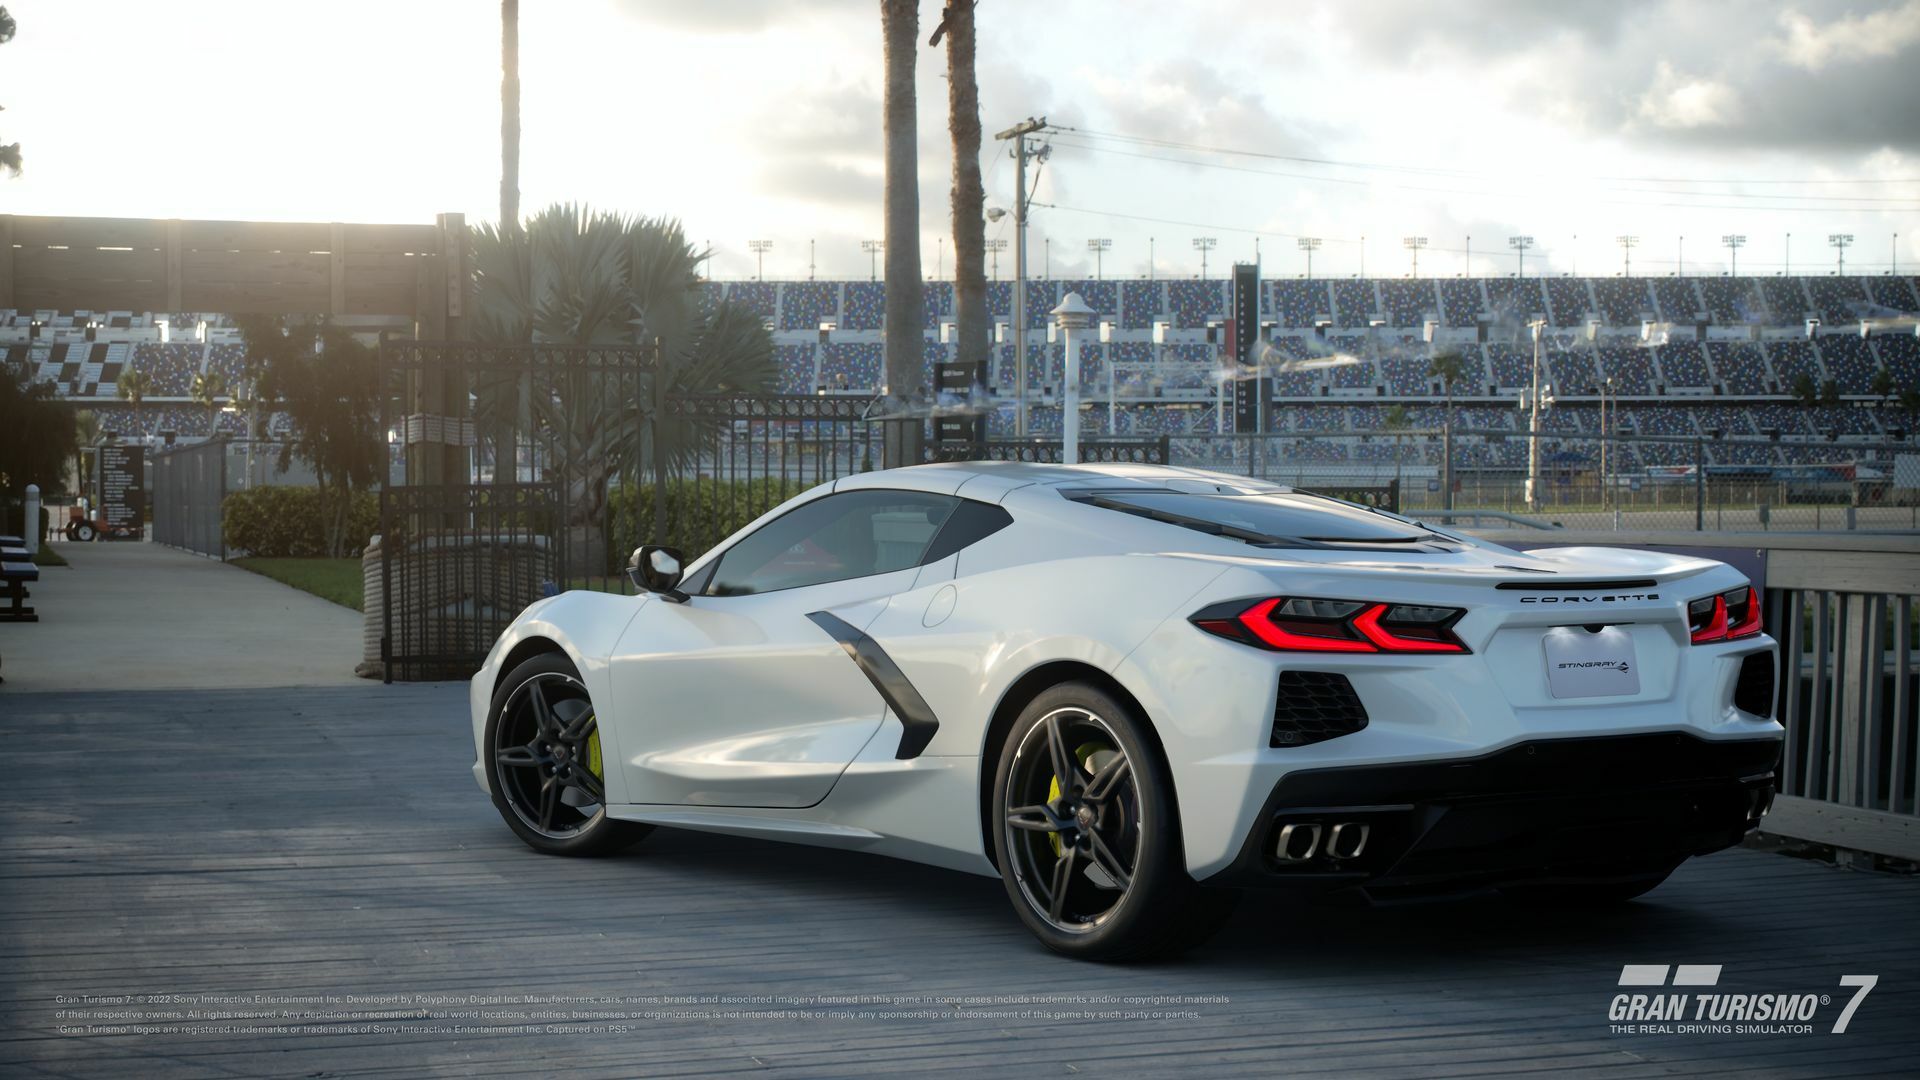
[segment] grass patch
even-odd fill
[[[60,567],[70,565],[67,560],[46,543],[42,543],[38,551],[33,554],[32,561],[36,566],[49,567]]]
[[[364,609],[364,585],[361,562],[358,558],[343,558],[246,557],[230,560],[232,565],[270,578],[337,604],[359,611]]]

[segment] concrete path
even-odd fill
[[[39,623],[0,623],[0,697],[40,690],[117,690],[253,688],[352,684],[361,648],[361,614],[244,570],[148,542],[55,544],[72,566],[43,568],[40,582],[30,588]]]
[[[306,1076],[444,1077],[1269,1076],[1779,1076],[1912,1075],[1920,1045],[1920,879],[1844,870],[1739,848],[1691,862],[1645,899],[1610,911],[1540,912],[1488,900],[1370,910],[1304,906],[1253,893],[1218,940],[1182,959],[1134,967],[1078,963],[1047,954],[1018,923],[999,882],[872,856],[660,829],[626,855],[599,860],[540,857],[515,839],[467,772],[474,753],[461,685],[363,685],[353,688],[20,695],[0,702],[0,734],[25,762],[0,791],[0,1075],[59,1078]],[[1616,1031],[1607,1015],[1624,965],[1723,964],[1717,993],[1824,995],[1805,1031]],[[1880,977],[1842,1035],[1828,1034],[1852,993],[1839,980],[1856,973]]]

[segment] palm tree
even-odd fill
[[[78,410],[74,414],[75,443],[73,459],[76,495],[83,495],[86,489],[87,473],[85,458],[86,451],[96,445],[100,441],[101,428],[97,414],[90,410]]]
[[[693,247],[677,219],[633,219],[559,203],[531,217],[522,230],[480,226],[472,239],[477,286],[474,301],[474,337],[498,344],[657,345],[657,359],[630,372],[561,372],[536,388],[530,375],[507,372],[476,385],[476,422],[493,437],[496,471],[515,460],[517,436],[540,432],[553,450],[549,466],[566,486],[571,513],[590,532],[598,526],[612,480],[635,468],[649,468],[661,492],[670,470],[692,465],[712,425],[666,415],[666,399],[673,395],[768,391],[775,379],[771,334],[754,312],[726,300],[703,308],[696,274],[706,253]],[[655,535],[665,536],[665,499],[654,499]]]
[[[226,377],[218,371],[210,370],[194,377],[190,390],[190,395],[193,401],[206,407],[209,413],[208,437],[212,439],[217,433],[217,425],[221,399],[228,396],[228,387]]]
[[[1872,395],[1879,399],[1880,407],[1885,408],[1891,405],[1895,396],[1895,382],[1890,370],[1883,367],[1876,370],[1870,382],[1869,390]]]
[[[1394,434],[1394,458],[1396,469],[1395,481],[1396,493],[1400,487],[1405,433],[1412,424],[1406,405],[1396,404],[1387,409],[1383,417],[1382,424],[1383,429]]]
[[[929,43],[936,46],[945,35],[949,96],[948,122],[953,162],[951,210],[955,252],[955,360],[974,370],[976,383],[985,383],[988,370],[989,340],[986,306],[987,287],[984,242],[984,194],[980,166],[981,131],[975,63],[975,0],[947,0],[940,24]]]
[[[886,274],[884,345],[889,414],[903,411],[899,406],[924,392],[926,376],[922,326],[924,307],[919,240],[916,102],[914,80],[918,26],[918,0],[880,0],[883,43],[884,230]],[[885,466],[894,467],[918,463],[920,420],[911,418],[887,424]]]
[[[1454,384],[1465,378],[1467,365],[1464,357],[1457,350],[1447,349],[1432,356],[1427,373],[1428,377],[1442,380],[1446,401],[1443,441],[1444,474],[1443,479],[1443,507],[1450,510],[1453,504],[1453,491],[1452,470],[1453,466],[1452,433],[1454,418],[1453,394]]]
[[[520,85],[519,79],[518,32],[518,0],[501,0],[502,91],[501,125],[502,159],[500,190],[500,220],[502,227],[517,227],[519,222]]]
[[[116,392],[120,399],[130,402],[137,436],[144,441],[145,433],[141,418],[142,403],[149,392],[152,384],[151,376],[143,370],[127,366],[119,375],[116,381]]]
[[[12,177],[18,177],[22,173],[23,161],[19,142],[0,146],[0,169],[5,169]],[[4,6],[0,6],[0,44],[5,44],[13,39],[17,31],[17,23]]]

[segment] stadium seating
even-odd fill
[[[1345,328],[1368,326],[1379,314],[1374,281],[1367,279],[1337,279],[1332,281],[1332,293],[1335,309],[1333,313],[1334,325]]]
[[[1757,345],[1745,343],[1709,342],[1706,349],[1711,363],[1725,394],[1739,396],[1768,393],[1767,384],[1774,379],[1768,369],[1763,351]]]
[[[1272,296],[1271,317],[1281,325],[1290,328],[1311,328],[1316,318],[1331,315],[1332,309],[1326,279],[1281,279],[1270,283]]]
[[[1444,325],[1451,327],[1467,327],[1474,326],[1485,305],[1481,292],[1481,280],[1468,278],[1454,278],[1440,280],[1439,289]]]
[[[1547,296],[1552,308],[1552,324],[1557,327],[1575,327],[1583,324],[1595,307],[1595,302],[1589,288],[1589,280],[1574,278],[1545,278]]]
[[[1381,279],[1378,284],[1384,312],[1389,325],[1396,327],[1421,327],[1426,318],[1437,315],[1439,308],[1434,282],[1429,280]]]
[[[1793,393],[1803,376],[1811,381],[1816,388],[1823,386],[1826,377],[1812,348],[1803,340],[1770,342],[1766,344],[1772,367],[1777,376],[1781,393]]]
[[[1604,278],[1591,281],[1598,312],[1605,323],[1612,325],[1637,325],[1654,313],[1654,307],[1646,278]]]
[[[1220,280],[1176,280],[1167,282],[1168,310],[1174,327],[1181,329],[1205,327],[1209,321],[1222,320],[1226,317],[1228,283]]]
[[[1870,296],[1862,279],[1849,277],[1815,277],[1804,280],[1816,314],[1825,324],[1832,325],[1857,322],[1869,309]]]
[[[1691,323],[1704,309],[1699,296],[1695,291],[1696,278],[1664,277],[1651,279],[1654,297],[1658,309],[1657,314],[1660,319],[1674,323]]]
[[[779,325],[782,330],[800,330],[817,329],[822,322],[836,320],[839,301],[839,282],[809,281],[785,283],[782,289]]]
[[[1916,287],[1916,279],[1907,277],[1884,276],[1867,279],[1870,297],[1874,305],[1886,310],[1878,314],[1899,313],[1913,314],[1920,311],[1920,287]]]
[[[1656,358],[1666,386],[1684,388],[1708,388],[1712,383],[1705,354],[1696,342],[1669,343],[1655,350]]]
[[[1853,333],[1820,334],[1815,342],[1829,376],[1835,381],[1840,394],[1869,394],[1876,369],[1879,365],[1868,342]]]
[[[1490,320],[1500,326],[1519,326],[1536,314],[1547,310],[1540,278],[1492,278],[1484,281]]]
[[[1792,322],[1804,319],[1813,309],[1799,278],[1770,277],[1758,279],[1767,317],[1776,322]]]

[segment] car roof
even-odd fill
[[[1006,461],[963,461],[912,466],[862,473],[842,478],[833,485],[836,492],[866,488],[900,488],[950,494],[961,493],[991,501],[1018,487],[1035,486],[1163,487],[1172,484],[1182,487],[1225,488],[1241,492],[1290,490],[1284,486],[1236,475],[1189,468],[1133,463],[1095,463],[1072,465]]]

